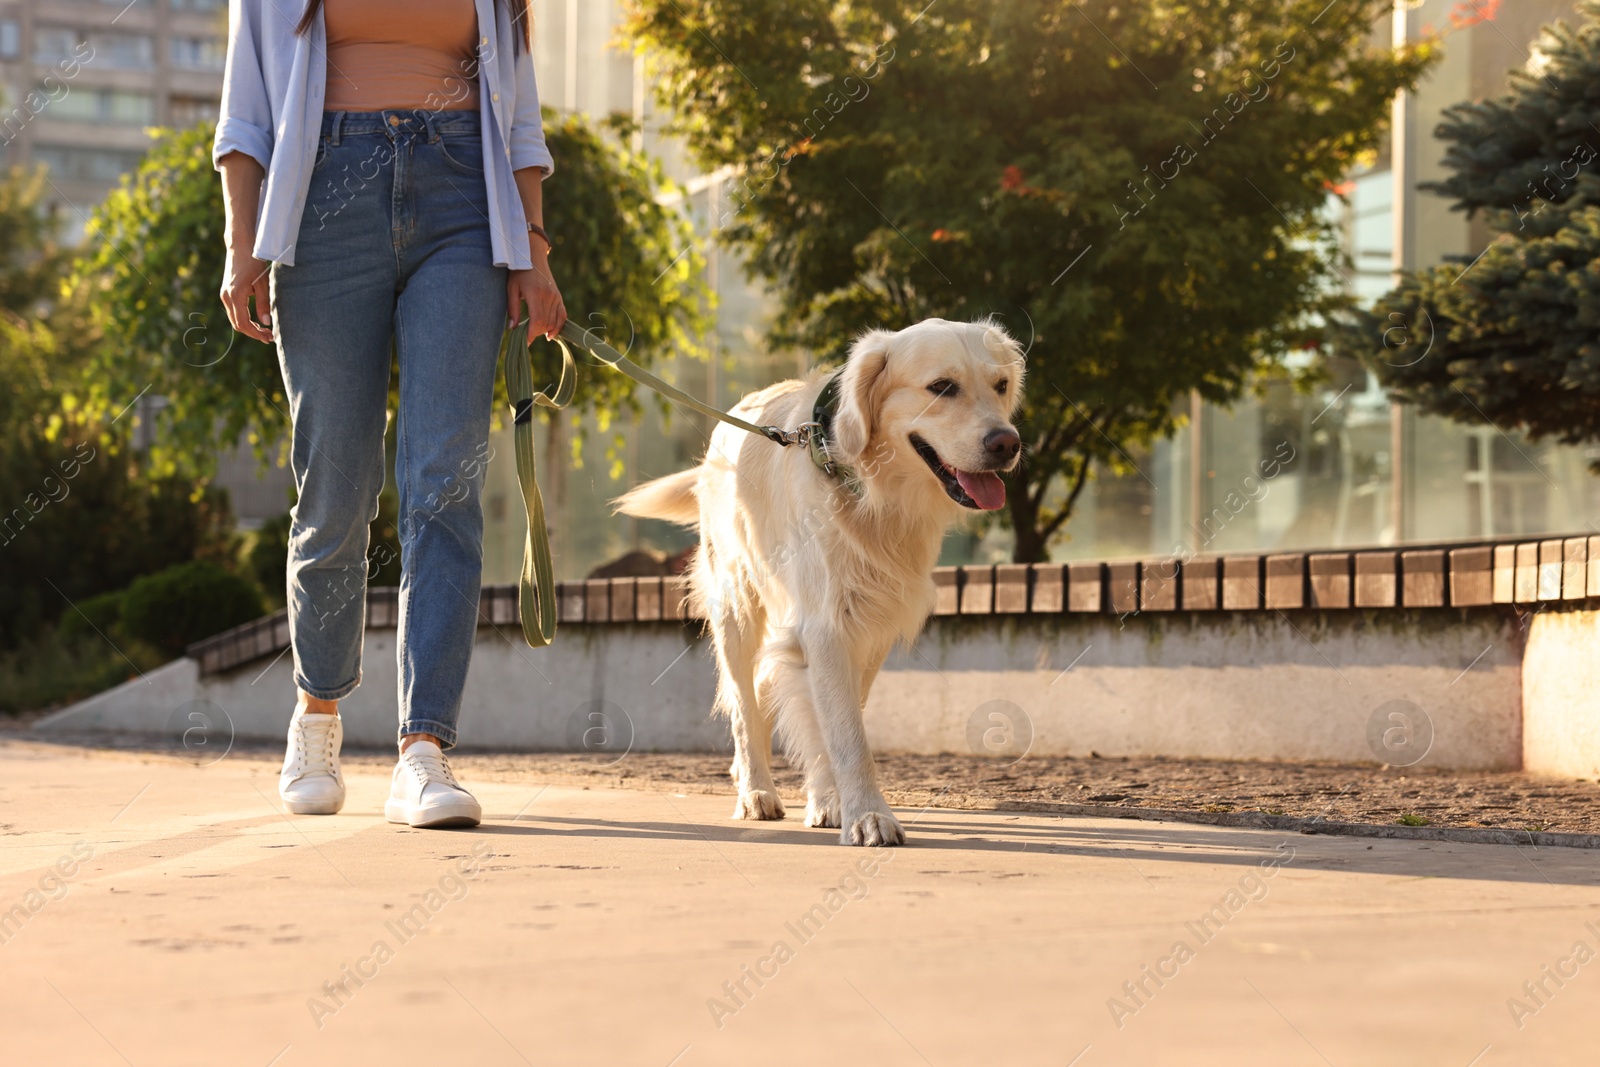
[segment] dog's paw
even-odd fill
[[[837,797],[819,797],[814,795],[809,798],[804,825],[812,827],[837,828],[841,827],[840,806]]]
[[[904,831],[899,821],[891,812],[885,811],[870,811],[851,819],[841,832],[841,844],[876,847],[902,845],[905,841]]]
[[[782,820],[785,816],[785,809],[777,793],[764,790],[740,791],[732,818],[763,821],[772,820]]]

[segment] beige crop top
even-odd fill
[[[475,110],[479,107],[477,50],[479,37],[474,0],[323,0],[327,43],[327,76],[324,108],[328,111],[377,111],[389,109]]]

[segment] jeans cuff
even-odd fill
[[[430,734],[440,739],[442,749],[447,750],[454,747],[457,741],[456,727],[433,720],[412,718],[402,722],[397,739],[402,739],[406,736],[418,734]]]
[[[297,671],[295,675],[295,684],[300,691],[315,699],[333,701],[342,699],[347,696],[358,687],[362,679],[359,669],[354,679],[342,685],[331,688],[324,688],[313,685]]]

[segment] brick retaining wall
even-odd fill
[[[935,569],[936,615],[961,615],[1089,613],[1127,615],[1146,612],[1259,611],[1482,607],[1490,605],[1543,605],[1600,599],[1600,535],[1537,540],[1336,552],[1305,552],[1176,559],[948,567]],[[584,580],[557,583],[558,620],[565,625],[688,620],[685,578],[667,577]],[[199,662],[201,675],[215,674],[282,651],[288,644],[288,617],[283,610],[191,645],[187,653]],[[480,625],[518,626],[516,586],[493,586],[482,589],[479,609]],[[398,623],[398,589],[376,588],[368,591],[367,624],[372,629],[393,629]]]

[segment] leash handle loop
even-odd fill
[[[562,371],[555,389],[534,392],[528,345],[528,322],[524,319],[506,331],[500,344],[506,387],[512,410],[516,468],[527,519],[527,529],[519,586],[518,605],[521,628],[527,645],[536,648],[548,646],[554,639],[557,623],[554,570],[543,503],[536,476],[536,452],[532,411],[534,404],[555,411],[569,405],[576,387],[576,369],[569,345],[558,341],[562,354]]]

